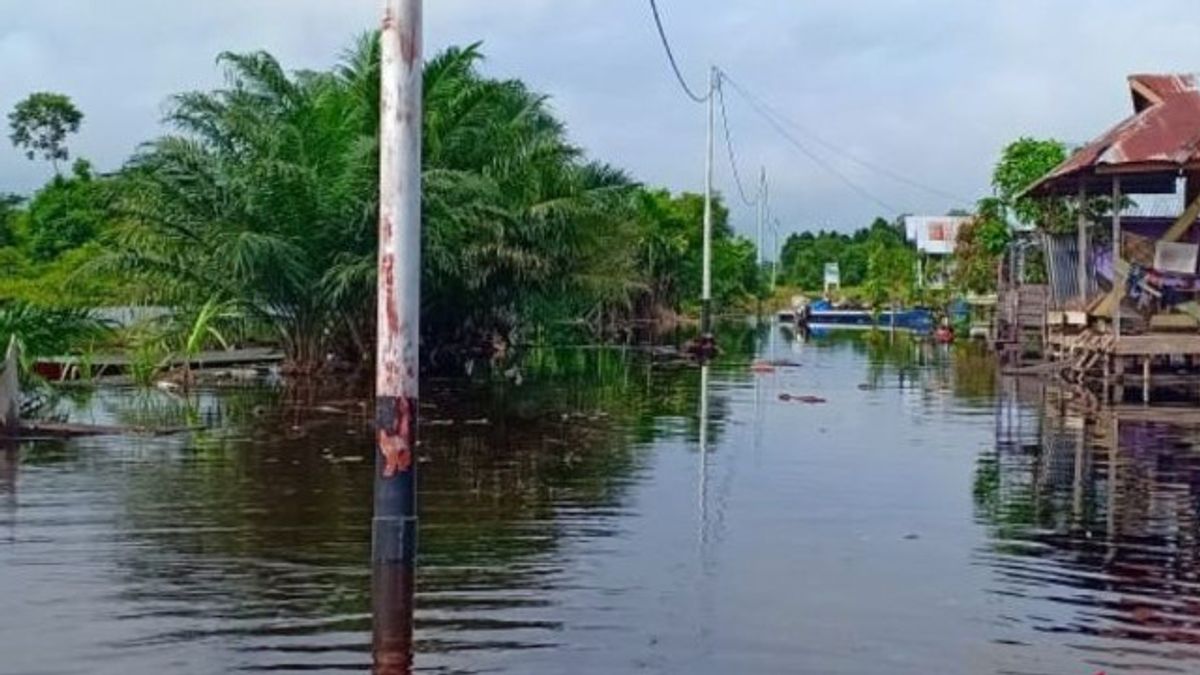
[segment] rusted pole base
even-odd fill
[[[376,562],[373,568],[372,592],[373,628],[373,672],[377,675],[411,675],[413,666],[413,623],[414,579],[413,568],[409,565],[381,562]]]

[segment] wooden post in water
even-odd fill
[[[383,0],[384,12],[381,31],[380,168],[377,304],[376,398],[376,451],[372,537],[374,672],[388,675],[412,672],[413,586],[417,530],[415,456],[418,406],[422,140],[422,0]]]
[[[1151,376],[1152,356],[1146,355],[1143,359],[1143,390],[1142,395],[1143,399],[1143,403],[1148,404],[1151,402]]]

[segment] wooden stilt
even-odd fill
[[[1103,367],[1103,399],[1106,403],[1111,401],[1111,379],[1113,360],[1111,354],[1106,354],[1105,357]]]
[[[1143,379],[1142,383],[1143,387],[1143,402],[1149,404],[1151,399],[1150,389],[1151,385],[1151,362],[1152,358],[1149,355],[1143,358]]]
[[[1114,402],[1119,403],[1123,402],[1125,397],[1124,368],[1124,358],[1119,356],[1114,357],[1113,375],[1115,388],[1114,389]]]

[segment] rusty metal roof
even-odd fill
[[[1171,193],[1175,191],[1175,179],[1181,170],[1200,166],[1200,88],[1194,75],[1153,75],[1141,74],[1128,77],[1135,113],[1078,150],[1062,164],[1038,181],[1027,192],[1034,195],[1075,194],[1082,186],[1090,194],[1103,194],[1111,190],[1112,176],[1120,174],[1125,193]]]

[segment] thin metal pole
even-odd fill
[[[1089,250],[1086,210],[1086,189],[1081,179],[1077,202],[1077,236],[1078,246],[1077,277],[1078,291],[1081,302],[1080,309],[1084,309],[1088,296],[1089,285],[1087,271],[1087,258]]]
[[[711,66],[708,99],[707,139],[705,163],[705,198],[703,222],[702,285],[701,301],[702,305],[701,325],[702,339],[707,345],[711,345],[712,338],[711,297],[711,282],[713,209],[713,174],[716,89],[719,85],[717,68]]]
[[[1125,291],[1120,285],[1124,283],[1117,271],[1121,256],[1121,179],[1119,175],[1113,177],[1112,188],[1112,244],[1113,272],[1112,276],[1116,301],[1113,311],[1113,320],[1114,336],[1119,339],[1121,335],[1121,307]]]
[[[777,276],[779,260],[781,253],[779,243],[778,220],[773,225],[773,254],[771,280],[771,289],[773,294],[777,285]]]
[[[417,533],[415,452],[418,408],[422,139],[422,0],[383,0],[381,43],[380,193],[378,246],[376,390],[376,452],[372,538],[374,663],[376,673],[410,673],[412,664],[413,582]]]
[[[763,237],[767,190],[767,180],[765,167],[761,169],[757,209],[757,237],[756,241],[757,255],[757,265],[761,270],[764,260]]]

